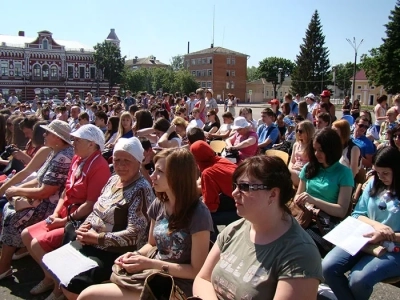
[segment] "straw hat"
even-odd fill
[[[66,142],[67,143],[71,145],[70,135],[71,131],[71,128],[66,122],[58,120],[54,120],[48,125],[40,125],[40,127],[50,132]]]

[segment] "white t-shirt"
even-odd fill
[[[190,129],[195,127],[202,128],[204,125],[205,124],[201,121],[203,120],[197,119],[199,120],[193,119],[188,125],[186,130],[188,133]]]

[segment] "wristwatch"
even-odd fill
[[[163,265],[161,269],[164,273],[169,274],[169,266],[167,265]]]

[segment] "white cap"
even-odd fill
[[[309,98],[314,100],[315,99],[315,95],[313,93],[309,93],[309,94],[305,96],[305,98]]]
[[[244,128],[248,128],[250,125],[244,117],[238,117],[234,119],[234,123],[232,127],[232,129],[236,130],[237,129]]]
[[[97,127],[91,124],[87,124],[82,126],[77,130],[75,132],[71,133],[71,137],[72,136],[79,138],[88,140],[95,143],[99,146],[100,150],[103,151],[104,149],[105,140],[103,132]]]
[[[144,150],[141,143],[138,138],[134,137],[130,138],[121,138],[119,139],[114,147],[113,152],[114,153],[117,151],[123,151],[127,152],[135,158],[138,162],[142,163],[142,162],[144,158]]]

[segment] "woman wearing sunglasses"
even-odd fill
[[[300,181],[294,201],[299,206],[307,206],[312,205],[319,210],[318,218],[320,219],[320,224],[312,223],[307,230],[319,247],[320,253],[324,255],[331,249],[331,245],[321,237],[332,229],[347,215],[349,208],[351,195],[354,184],[353,175],[350,168],[341,164],[339,161],[342,155],[342,143],[340,137],[336,131],[330,128],[324,128],[316,133],[308,150],[309,162],[304,166],[299,175]]]
[[[384,241],[393,242],[395,246],[400,246],[400,204],[398,195],[400,195],[400,153],[392,147],[385,147],[378,151],[373,160],[374,177],[368,183],[352,215],[355,218],[372,226],[374,231],[364,236],[370,238],[369,243],[378,245]],[[325,258],[322,264],[325,281],[331,288],[338,299],[369,299],[372,293],[375,284],[389,278],[400,276],[400,270],[398,266],[400,262],[400,253],[393,251],[389,248],[386,253],[378,257],[362,252],[352,256],[336,246]],[[344,274],[350,271],[349,278]]]
[[[307,120],[308,121],[303,121],[299,123],[296,127],[296,141],[293,145],[292,155],[289,164],[289,168],[294,186],[298,186],[300,180],[299,177],[300,172],[304,166],[309,160],[308,151],[308,147],[310,147],[310,141],[312,140],[315,130],[313,123]]]
[[[203,299],[316,299],[318,285],[322,278],[320,256],[316,247],[312,240],[304,231],[290,214],[286,204],[292,198],[294,193],[287,165],[278,157],[256,156],[247,159],[240,164],[233,174],[233,193],[238,215],[244,218],[227,226],[219,235],[216,242],[194,282],[193,293]]]
[[[391,131],[390,145],[395,148],[399,151],[400,151],[400,124]]]

